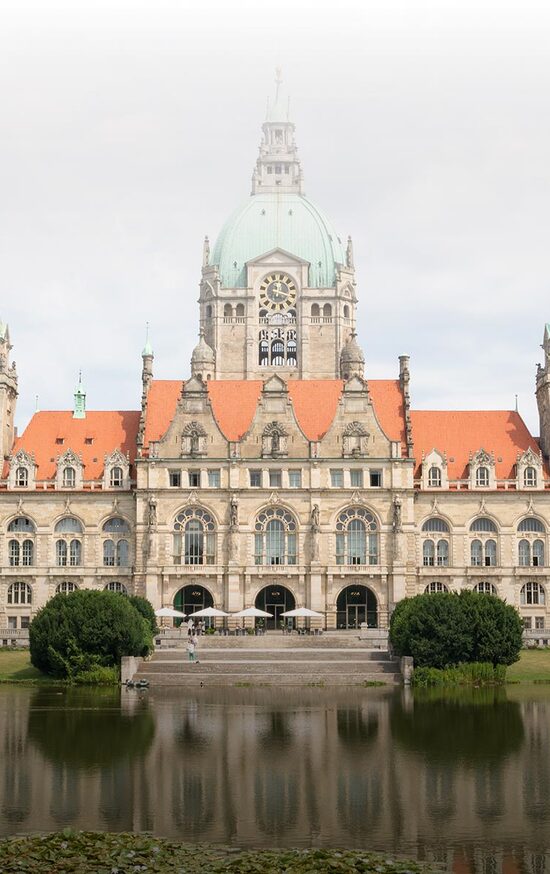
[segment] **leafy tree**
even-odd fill
[[[126,596],[130,602],[146,620],[149,624],[153,637],[159,633],[159,629],[157,623],[157,618],[155,615],[154,608],[149,600],[140,596]]]
[[[490,662],[494,664],[511,664],[518,659],[522,643],[522,622],[517,610],[495,596],[464,591],[459,594],[453,593],[426,594],[403,600],[397,604],[390,623],[390,639],[397,654],[413,656],[416,666],[442,668],[465,662]]]
[[[62,678],[74,679],[80,672],[89,671],[98,666],[117,667],[123,655],[142,655],[152,649],[152,635],[150,625],[126,597],[107,591],[78,590],[73,593],[56,595],[39,611],[30,626],[30,652],[32,664],[41,671]]]

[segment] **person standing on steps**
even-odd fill
[[[196,638],[191,633],[188,637],[187,646],[188,658],[190,663],[194,663],[196,659]]]
[[[199,640],[198,639],[196,632],[195,632],[192,637],[191,639],[194,647],[194,661],[197,665],[199,662],[199,660],[197,656],[197,648]]]

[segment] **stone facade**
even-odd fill
[[[304,605],[321,612],[326,628],[356,628],[362,623],[384,627],[397,600],[419,592],[479,586],[516,605],[533,628],[547,624],[550,498],[547,458],[550,442],[550,332],[544,332],[545,365],[537,371],[537,392],[541,421],[541,442],[532,437],[516,411],[429,412],[411,410],[409,359],[401,355],[397,379],[371,380],[355,333],[357,295],[351,239],[344,247],[324,215],[305,198],[303,176],[294,140],[294,128],[282,106],[279,92],[266,120],[249,202],[228,221],[212,251],[205,240],[199,303],[200,340],[193,353],[189,380],[160,381],[153,378],[154,354],[148,341],[143,352],[141,411],[87,412],[82,383],[76,389],[74,411],[35,414],[22,436],[14,440],[13,423],[18,386],[7,327],[0,323],[0,436],[5,464],[0,485],[0,626],[21,627],[57,590],[68,591],[74,586],[118,588],[147,596],[156,607],[174,605],[188,610],[211,603],[230,612],[256,604],[272,611],[277,626],[284,608]]]

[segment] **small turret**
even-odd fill
[[[149,324],[147,321],[146,326],[146,332],[145,345],[142,351],[142,388],[141,411],[140,419],[136,441],[138,449],[138,455],[141,456],[144,442],[145,426],[147,410],[147,402],[149,390],[153,379],[153,370],[154,352],[149,337]]]
[[[74,393],[74,402],[73,419],[84,419],[86,416],[86,392],[82,382],[82,373],[80,370],[79,375],[79,380]]]
[[[550,325],[546,323],[543,338],[542,348],[544,352],[544,365],[538,364],[536,378],[536,396],[539,414],[540,430],[540,435],[539,439],[541,448],[544,455],[547,459],[550,455]]]
[[[10,354],[12,347],[10,342],[9,327],[0,320],[0,459],[7,458],[12,448],[15,434],[14,429],[14,422],[16,402],[18,391],[18,383],[15,362],[10,363]]]
[[[215,375],[215,352],[205,341],[203,329],[201,327],[200,331],[198,344],[194,348],[191,359],[191,370],[192,376],[198,377],[205,381],[212,379]]]
[[[357,336],[355,332],[351,332],[347,342],[343,348],[340,355],[340,373],[342,379],[347,380],[354,376],[364,377],[365,356],[357,341]]]

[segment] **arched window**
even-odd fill
[[[14,582],[8,587],[7,596],[7,603],[11,605],[30,605],[32,602],[32,589],[27,583],[21,582]]]
[[[496,541],[492,539],[481,540],[475,538],[471,543],[471,566],[496,566],[497,562],[497,550]]]
[[[520,605],[545,605],[545,591],[543,586],[537,582],[528,582],[521,587],[520,594]]]
[[[263,340],[259,344],[259,364],[262,366],[269,366],[269,346],[267,341]]]
[[[497,590],[495,586],[491,582],[487,581],[480,581],[473,587],[473,591],[478,593],[496,596],[497,594]]]
[[[319,318],[320,316],[320,308],[318,303],[313,303],[311,306],[311,317],[314,318]]]
[[[447,585],[439,581],[432,581],[425,587],[424,594],[432,594],[444,592],[448,592],[449,590]]]
[[[127,522],[122,517],[112,517],[103,524],[102,530],[107,533],[122,534],[130,534],[130,528]]]
[[[58,540],[56,543],[56,566],[67,566],[68,549],[67,542],[64,540]]]
[[[442,483],[441,474],[441,469],[433,465],[429,470],[428,475],[428,487],[433,488],[437,488],[441,487],[441,481]]]
[[[128,566],[129,562],[129,545],[127,540],[121,539],[116,544],[116,566]]]
[[[8,526],[8,532],[12,533],[35,533],[35,525],[28,517],[20,516],[11,521]]]
[[[212,316],[212,307],[211,305],[207,305],[206,308],[206,318],[210,319]]]
[[[371,512],[361,507],[352,507],[339,514],[336,525],[336,564],[341,565],[375,565],[379,563],[378,527],[375,518]]]
[[[450,529],[446,521],[438,517],[434,517],[429,519],[423,524],[422,529],[423,532],[445,533],[449,533]]]
[[[343,314],[344,318],[348,319],[349,317],[350,309],[349,311],[349,307],[346,303],[343,308]]]
[[[471,532],[496,534],[498,530],[495,523],[490,519],[485,517],[481,517],[473,521],[470,527]]]
[[[110,474],[110,484],[112,488],[118,487],[122,487],[123,483],[123,471],[120,466],[116,466],[111,469]]]
[[[63,473],[62,484],[64,488],[74,488],[76,481],[76,473],[75,468],[68,466],[63,469]]]
[[[103,566],[115,566],[115,557],[116,553],[114,540],[108,539],[103,542]]]
[[[544,566],[544,543],[541,539],[536,539],[532,541],[525,539],[521,539],[518,545],[518,562],[520,566]]]
[[[209,513],[201,508],[189,508],[177,515],[174,524],[173,547],[173,564],[198,565],[211,565],[215,563],[216,540],[214,519]]]
[[[105,585],[105,590],[122,594],[127,595],[127,587],[122,583],[118,581],[111,581]]]
[[[297,345],[295,340],[289,340],[287,344],[287,364],[291,366],[296,365],[297,361]]]
[[[288,511],[282,508],[268,508],[257,516],[255,524],[255,565],[295,565],[297,561],[297,527],[295,519]]]
[[[236,317],[241,318],[243,318],[245,314],[245,309],[243,304],[239,303],[236,307]]]
[[[83,533],[83,527],[80,521],[73,517],[64,517],[55,524],[55,533]]]
[[[225,318],[232,318],[233,313],[233,309],[231,304],[229,303],[225,303],[223,312]]]
[[[24,539],[21,545],[21,564],[24,566],[32,566],[34,561],[34,545],[32,540]]]
[[[9,562],[9,566],[19,566],[20,562],[20,545],[19,541],[11,539],[8,544]]]
[[[331,304],[327,303],[326,302],[323,306],[323,317],[326,318],[332,318],[332,308]]]
[[[423,542],[423,566],[435,566],[435,545],[433,540],[428,539]]]
[[[28,471],[26,467],[21,467],[21,466],[16,469],[15,479],[15,483],[16,487],[28,487]]]
[[[64,581],[59,583],[56,587],[56,594],[68,594],[73,592],[77,590],[78,586],[74,582],[70,581]]]
[[[449,546],[448,541],[444,539],[437,540],[436,555],[437,566],[448,566],[449,560]]]
[[[285,360],[284,354],[285,352],[284,343],[281,339],[277,339],[272,341],[271,348],[271,364],[277,366],[284,366]]]
[[[521,521],[518,525],[518,531],[522,533],[545,533],[545,527],[542,521],[535,517],[527,517]]]
[[[476,472],[476,487],[489,487],[489,469],[484,466],[480,466]]]
[[[537,483],[537,470],[533,467],[530,466],[525,468],[524,473],[524,486],[527,488],[536,487]]]

